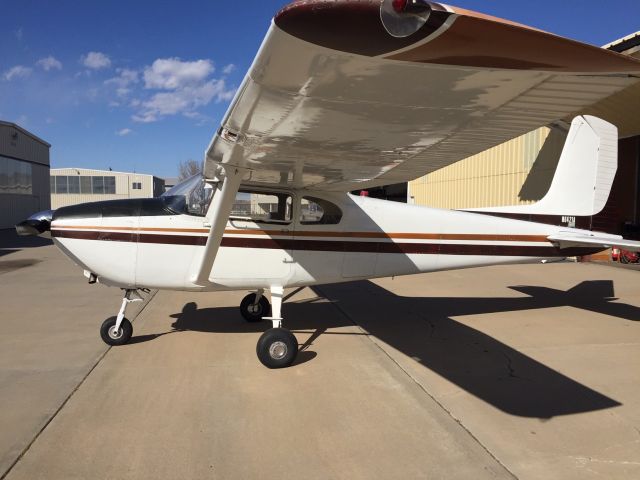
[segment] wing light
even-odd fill
[[[380,15],[383,26],[390,35],[400,38],[409,36],[418,31],[427,21],[430,15],[432,9],[430,4],[425,0],[383,0],[380,9]]]

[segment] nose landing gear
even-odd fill
[[[271,369],[290,367],[295,361],[298,351],[298,343],[296,337],[288,330],[282,327],[281,307],[284,290],[283,287],[276,286],[270,288],[271,295],[272,313],[271,317],[266,316],[261,318],[272,321],[272,328],[263,333],[257,342],[256,351],[258,358],[262,364]]]
[[[103,341],[111,346],[119,346],[128,343],[132,336],[133,328],[131,323],[125,316],[126,307],[129,303],[143,301],[143,299],[136,289],[126,289],[118,316],[107,319],[102,325],[100,329],[100,334]]]

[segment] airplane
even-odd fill
[[[125,313],[128,303],[141,300],[144,289],[166,289],[199,292],[253,289],[241,302],[240,312],[248,322],[268,321],[272,327],[260,336],[255,349],[259,360],[268,368],[288,367],[295,361],[299,343],[282,321],[284,288],[501,264],[529,263],[594,253],[614,246],[639,252],[640,243],[614,235],[543,222],[551,216],[591,216],[603,210],[617,169],[617,128],[604,120],[576,113],[640,80],[640,61],[509,21],[428,0],[337,1],[309,0],[292,2],[276,14],[255,59],[205,153],[202,174],[186,180],[159,198],[93,202],[38,213],[15,227],[20,235],[50,235],[57,246],[84,271],[89,281],[125,290],[119,313],[101,324],[101,337],[109,346],[125,345],[132,337],[133,328]],[[415,179],[540,127],[553,124],[568,129],[567,140],[548,194],[537,204],[467,211],[444,210],[384,201],[348,193]]]

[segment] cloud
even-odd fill
[[[21,27],[14,31],[15,36],[19,42],[20,41],[23,39],[23,28]]]
[[[32,73],[32,69],[21,65],[18,65],[11,68],[4,73],[4,78],[8,81],[19,78],[26,78]]]
[[[54,69],[61,70],[62,68],[62,63],[53,56],[49,55],[49,56],[41,59],[36,62],[36,65],[47,71]]]
[[[172,90],[184,88],[191,85],[199,84],[215,71],[213,64],[210,60],[182,61],[178,58],[156,59],[151,66],[146,68],[144,72],[145,88],[150,89],[165,89]]]
[[[128,128],[124,128],[122,129],[117,131],[116,134],[116,135],[121,136],[126,136],[134,132],[132,130]]]
[[[128,95],[132,91],[131,86],[139,82],[139,74],[137,71],[129,69],[117,69],[118,76],[112,78],[105,81],[105,85],[110,86],[116,87],[116,94],[120,97],[124,97]]]
[[[81,57],[81,63],[88,68],[95,70],[111,67],[111,61],[109,57],[103,53],[99,52],[95,52],[91,51],[86,55]]]
[[[233,64],[227,64],[222,70],[222,71],[224,75],[228,75],[232,73],[236,70],[236,66]]]
[[[156,121],[165,116],[182,114],[188,117],[193,117],[197,108],[207,105],[213,100],[220,101],[227,100],[233,97],[233,91],[227,90],[224,80],[212,80],[200,85],[194,86],[189,86],[175,91],[155,93],[150,100],[141,103],[138,113],[132,117],[134,120],[140,122],[147,123]]]

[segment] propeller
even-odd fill
[[[16,231],[19,236],[39,236],[50,232],[52,217],[53,219],[54,210],[46,210],[33,214],[26,220],[20,223],[15,226]]]

